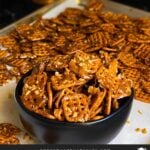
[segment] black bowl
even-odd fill
[[[83,123],[76,123],[62,122],[45,118],[37,114],[26,109],[22,102],[20,98],[21,93],[22,93],[23,82],[24,78],[30,75],[30,71],[28,73],[24,75],[18,83],[15,92],[15,98],[20,116],[21,121],[23,124],[26,130],[37,139],[40,143],[59,144],[106,144],[110,142],[113,138],[115,138],[122,128],[130,112],[132,104],[134,93],[132,89],[132,94],[128,97],[126,97],[121,100],[122,102],[121,107],[110,115],[100,120]]]

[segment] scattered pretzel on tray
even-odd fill
[[[22,139],[26,139],[24,138],[28,139],[27,138],[32,140],[33,142],[33,140],[29,134],[27,133],[26,133],[16,126],[10,123],[0,123],[0,144],[20,144],[22,143]],[[20,135],[23,134],[23,137]]]
[[[6,83],[14,77],[18,80],[24,74],[43,61],[46,62],[46,70],[60,72],[59,77],[54,77],[50,84],[57,89],[59,85],[53,80],[57,80],[63,84],[61,79],[70,72],[71,76],[67,81],[67,86],[71,85],[76,86],[72,83],[73,77],[76,81],[76,85],[81,86],[79,85],[86,82],[83,80],[92,79],[96,70],[103,64],[107,69],[113,59],[117,59],[120,71],[123,71],[125,76],[132,81],[135,89],[135,99],[145,102],[150,103],[149,80],[150,73],[149,69],[150,63],[150,18],[131,18],[124,14],[109,12],[103,12],[103,3],[92,0],[84,9],[72,8],[67,8],[56,17],[49,19],[37,19],[33,24],[24,24],[20,25],[13,31],[7,35],[0,37],[0,86]],[[69,68],[69,72],[66,69],[66,74],[62,74],[61,71],[65,68]],[[72,54],[75,58],[72,59]],[[102,59],[100,62],[98,58]],[[80,62],[78,65],[76,61]],[[92,61],[88,61],[89,58]],[[87,57],[87,60],[84,58]]]

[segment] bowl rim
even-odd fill
[[[135,89],[131,88],[131,95],[126,97],[120,98],[122,99],[127,98],[127,102],[125,103],[115,111],[113,112],[109,115],[99,120],[95,120],[86,122],[73,122],[61,121],[50,119],[49,119],[38,114],[32,111],[31,111],[25,107],[20,97],[19,91],[21,86],[23,83],[24,78],[30,75],[31,73],[31,71],[28,72],[22,76],[20,80],[18,82],[15,89],[14,97],[16,102],[21,108],[22,109],[29,115],[33,117],[39,121],[42,121],[42,123],[50,124],[49,123],[64,125],[67,125],[72,126],[70,125],[77,126],[86,126],[99,123],[104,123],[102,122],[106,121],[115,116],[125,109],[130,104],[131,104],[134,98],[134,90]]]

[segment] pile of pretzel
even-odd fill
[[[21,99],[25,107],[30,110],[40,115],[49,119],[53,119],[61,121],[76,122],[84,122],[101,119],[115,111],[121,106],[120,98],[123,98],[131,95],[131,81],[125,77],[122,73],[119,72],[118,65],[118,61],[115,59],[111,61],[108,67],[103,65],[100,58],[95,54],[90,54],[82,51],[78,51],[75,53],[70,55],[70,60],[64,55],[58,57],[62,59],[55,60],[55,64],[59,64],[61,60],[65,60],[63,61],[68,63],[64,64],[66,67],[59,68],[52,63],[52,68],[49,63],[41,63],[38,67],[34,68],[31,74],[24,79],[24,83],[22,92]]]
[[[17,136],[21,131],[19,128],[12,124],[8,123],[0,123],[0,144],[20,144],[19,138]]]
[[[103,4],[94,0],[92,0],[84,9],[72,8],[67,8],[64,12],[60,13],[57,17],[49,19],[38,19],[32,24],[24,24],[20,25],[8,35],[0,37],[0,43],[1,47],[0,52],[0,85],[2,85],[15,76],[18,80],[24,74],[41,62],[45,61],[47,64],[46,69],[58,72],[68,67],[68,61],[70,68],[75,69],[66,70],[65,74],[59,74],[58,77],[54,76],[50,84],[53,84],[55,90],[61,87],[57,83],[54,84],[55,80],[60,80],[69,73],[72,75],[66,79],[70,79],[67,84],[73,84],[70,80],[74,79],[79,86],[85,82],[84,80],[91,79],[93,78],[93,73],[97,68],[100,63],[98,59],[91,60],[97,65],[90,66],[93,68],[89,68],[89,64],[81,63],[81,66],[84,65],[85,70],[77,65],[78,61],[82,62],[82,58],[79,57],[80,53],[77,51],[84,52],[80,55],[89,54],[87,59],[91,59],[91,57],[96,57],[100,58],[102,64],[107,68],[114,59],[118,59],[118,67],[125,75],[128,79],[132,80],[135,91],[135,98],[144,102],[150,103],[150,26],[150,18],[139,18],[133,19],[126,15],[102,11]],[[71,55],[74,54],[78,58],[71,59]],[[79,79],[74,75],[78,73]],[[88,61],[84,58],[83,58],[85,62]]]

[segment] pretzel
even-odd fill
[[[12,135],[20,133],[21,131],[19,128],[14,125],[10,123],[0,123],[0,137],[3,136],[8,137]]]
[[[94,96],[93,101],[92,99],[93,103],[91,105],[90,109],[89,107],[90,111],[90,115],[94,112],[100,107],[104,100],[104,98],[106,95],[106,89],[103,90],[105,91],[102,91],[98,90]]]
[[[0,144],[20,144],[20,143],[19,139],[15,136],[5,137],[1,137],[0,135]]]
[[[141,70],[141,77],[145,80],[149,82],[150,82],[150,68],[148,67],[146,68]]]
[[[68,55],[57,55],[53,57],[51,57],[46,66],[46,70],[49,71],[58,71],[63,69],[67,67],[68,67],[68,63],[70,62],[71,57]]]
[[[38,29],[34,30],[35,31],[31,30],[33,31],[28,35],[27,34],[27,39],[31,41],[37,41],[46,39],[47,35],[47,32],[43,30],[36,30]]]
[[[144,80],[142,80],[141,82],[141,86],[143,87],[141,87],[145,92],[150,94],[150,80],[149,82]]]
[[[65,74],[61,74],[58,72],[56,72],[54,76],[51,77],[52,87],[56,90],[61,90],[65,88],[68,88],[74,86],[82,85],[86,83],[86,80],[85,80],[81,78],[77,79],[76,75],[74,73],[67,69],[64,73]]]
[[[100,11],[103,7],[104,4],[97,1],[95,0],[94,0],[90,1],[90,2],[87,6],[86,8],[90,11]]]
[[[138,43],[150,43],[150,37],[146,35],[142,34],[129,34],[128,36],[128,40],[129,42]]]
[[[106,98],[106,102],[104,112],[107,116],[108,115],[111,113],[111,109],[112,97],[112,93],[111,89],[110,89],[107,94]]]
[[[0,144],[20,144],[20,142],[18,138],[15,136],[17,135],[22,131],[17,127],[14,125],[10,123],[1,123],[0,126]]]
[[[12,78],[9,72],[10,71],[5,70],[1,70],[0,73],[0,85],[4,85],[2,84],[9,82],[7,81],[12,79]]]
[[[146,59],[150,59],[150,46],[149,45],[141,44],[138,48],[134,50],[134,53],[136,56],[145,60]]]
[[[94,117],[93,116],[92,121],[99,120],[103,119],[105,117],[101,115],[98,115]]]
[[[70,61],[69,65],[69,69],[80,76],[81,77],[85,79],[89,79],[92,77],[92,73],[93,74],[97,71],[101,64],[101,62],[99,58],[97,56],[84,53],[85,52],[76,52],[73,59]]]
[[[33,54],[37,55],[35,56],[41,56],[39,57],[44,56],[50,56],[48,55],[53,56],[57,54],[57,52],[51,49],[55,48],[51,46],[47,43],[41,42],[35,42],[34,44],[33,42],[32,48]]]
[[[140,68],[138,69],[143,68],[145,67],[145,65],[138,61],[133,55],[134,54],[121,52],[118,56],[118,58],[124,65],[134,68]]]
[[[48,81],[47,86],[48,100],[48,108],[51,109],[52,107],[53,99],[53,95],[51,86],[51,82],[49,82]]]
[[[110,45],[111,41],[109,34],[108,35],[106,31],[106,33],[104,32],[100,32],[102,31],[91,34],[87,40],[89,44],[90,43],[93,47],[93,45],[97,47],[99,47],[99,49],[103,47],[106,47],[108,44],[109,43]]]
[[[17,41],[12,37],[8,35],[9,36],[1,36],[0,39],[0,45],[1,45],[5,48],[11,50],[9,49],[14,49],[14,46],[16,46]]]
[[[20,43],[20,49],[24,52],[31,52],[32,50],[32,43],[26,42],[28,41],[24,41]]]
[[[57,118],[48,111],[48,110],[41,109],[37,109],[35,110],[34,111],[34,112],[46,118],[54,120],[55,119]]]
[[[0,64],[0,71],[3,70],[7,70],[7,68],[5,64],[1,63]]]
[[[64,121],[65,120],[64,113],[62,108],[57,109],[59,108],[55,109],[54,110],[54,116],[60,121]]]
[[[62,100],[62,104],[64,112],[65,117],[67,121],[72,122],[84,122],[88,120],[89,118],[89,111],[87,97],[83,94],[72,94],[64,96]]]
[[[125,68],[121,71],[123,71],[126,78],[132,81],[132,83],[135,89],[137,89],[139,86],[139,82],[141,74],[139,70],[135,69],[132,68],[132,69]]]
[[[18,68],[16,67],[12,67],[14,68],[9,69],[9,72],[12,76],[19,77],[21,76],[21,74]]]
[[[100,26],[103,31],[113,34],[117,32],[117,29],[114,24],[110,23],[104,23]],[[120,41],[119,40],[119,42],[120,42]]]
[[[147,103],[150,103],[150,94],[145,92],[139,87],[140,88],[136,89],[135,94],[135,98],[140,101]]]
[[[16,29],[17,33],[18,33],[20,38],[22,39],[26,39],[29,34],[33,31],[33,27],[31,25],[27,24],[23,24],[19,25]]]
[[[101,106],[101,107],[91,113],[90,111],[90,118],[91,120],[95,120],[95,117],[99,115],[98,114],[102,113],[103,106]],[[97,120],[97,119],[96,118],[96,120]]]
[[[4,59],[5,57],[9,56],[9,52],[6,50],[0,50],[0,60]]]
[[[21,74],[25,74],[31,70],[32,70],[33,67],[31,63],[27,62],[25,63],[23,64],[25,65],[21,64],[23,65],[19,67],[19,70]]]
[[[117,82],[117,75],[118,67],[117,69],[118,64],[119,63],[115,60],[111,62],[109,66],[109,69],[108,69],[103,66],[102,65],[96,73],[96,77],[101,85],[102,86],[108,88],[114,88],[115,82]],[[108,75],[109,73],[109,77]]]
[[[33,74],[25,80],[24,88],[23,89],[22,95],[21,99],[22,98],[25,105],[27,105],[27,107],[31,110],[37,110],[37,109],[45,106],[45,104],[48,100],[46,93],[45,95],[45,91],[47,80],[47,74],[43,72],[41,72],[42,70],[40,69],[43,69],[41,65],[38,72],[38,74]]]

